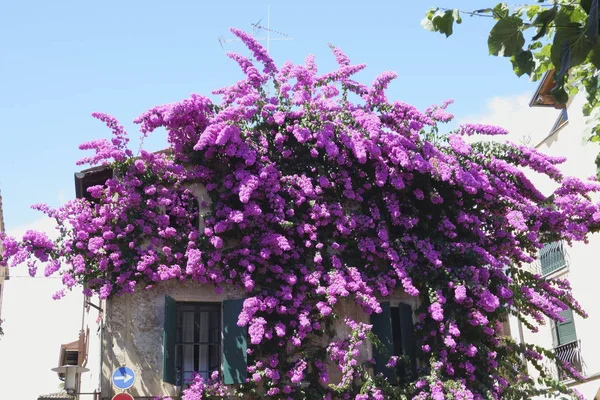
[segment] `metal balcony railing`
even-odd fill
[[[569,364],[572,368],[581,374],[585,376],[585,364],[582,357],[580,340],[577,340],[563,345],[560,345],[554,348],[554,352],[557,358],[558,359]],[[571,375],[557,363],[553,363],[550,367],[550,370],[553,376],[559,380],[566,380],[571,379]]]
[[[538,259],[532,264],[533,272],[538,273],[544,277],[569,266],[568,257],[564,242],[560,241],[550,243],[546,244],[539,252]]]

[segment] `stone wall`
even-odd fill
[[[176,395],[174,386],[162,381],[163,352],[162,347],[165,295],[169,295],[177,301],[204,302],[219,302],[229,299],[239,299],[247,296],[243,291],[229,290],[217,295],[211,285],[188,282],[163,282],[149,291],[139,290],[132,294],[112,298],[106,302],[105,327],[103,335],[102,352],[102,398],[111,398],[116,393],[111,382],[112,371],[121,366],[128,366],[134,370],[136,377],[133,387],[126,392],[137,397],[164,395]],[[354,319],[355,321],[369,323],[369,316],[351,300],[347,299],[336,304],[334,311],[339,315]],[[342,318],[334,322],[334,331],[341,337],[346,337],[350,332]],[[389,299],[392,304],[402,301],[416,307],[417,299],[402,293]],[[361,362],[372,358],[371,345],[365,344],[361,352]],[[329,370],[332,384],[340,379],[340,372],[331,364]]]
[[[111,381],[111,375],[116,367],[127,366],[133,369],[136,375],[135,384],[127,391],[134,396],[175,395],[175,390],[173,386],[162,381],[162,372],[163,358],[162,347],[165,295],[169,295],[177,301],[204,302],[218,302],[229,299],[241,298],[245,296],[244,292],[226,291],[218,295],[211,285],[202,285],[189,282],[163,282],[149,291],[139,290],[132,294],[113,298],[107,301],[103,345],[102,396],[111,398],[115,393]]]

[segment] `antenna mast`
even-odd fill
[[[266,48],[267,52],[270,52],[270,43],[273,41],[289,41],[295,39],[288,36],[288,35],[282,32],[272,29],[270,25],[270,6],[268,6],[267,19],[267,25],[266,27],[261,24],[262,19],[255,23],[251,23],[254,33],[254,38],[258,41],[262,41],[266,42]],[[240,41],[240,39],[227,39],[219,38],[219,42],[223,48],[223,43],[227,43]],[[266,32],[266,36],[258,36],[257,33],[258,31],[262,31]],[[282,37],[271,37],[271,33],[281,36]]]

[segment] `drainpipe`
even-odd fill
[[[103,358],[102,360],[104,349],[104,315],[101,316],[100,323],[100,343],[99,366],[98,385],[99,391],[98,396],[100,400],[102,391],[103,363]],[[106,310],[106,304],[105,302],[104,307],[100,307],[104,310]],[[100,300],[100,305],[102,305],[102,300]]]
[[[81,324],[81,328],[79,334],[79,344],[83,343],[82,342],[82,336],[85,335],[84,330],[85,315],[86,307],[86,297],[87,296],[83,295],[82,310]],[[81,374],[78,374],[76,385],[77,391],[76,399],[78,400],[80,399],[81,385]],[[78,348],[78,357],[79,359],[86,350],[82,348]],[[78,359],[78,365],[80,364]]]
[[[524,336],[523,325],[521,320],[517,319],[517,322],[519,334],[519,344],[523,344],[524,342]],[[525,373],[528,373],[528,366],[525,354],[521,354],[523,355],[521,357],[524,363],[525,369]]]

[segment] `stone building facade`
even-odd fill
[[[81,336],[85,337],[79,359],[81,364],[90,370],[80,375],[79,398],[93,400],[110,399],[120,391],[113,384],[112,375],[117,368],[125,366],[133,370],[135,377],[131,387],[124,391],[138,399],[152,399],[156,396],[178,396],[194,371],[206,377],[213,371],[218,371],[221,379],[227,385],[241,384],[247,378],[246,363],[247,336],[246,327],[237,327],[237,320],[247,294],[242,290],[230,288],[217,293],[212,285],[193,282],[168,281],[157,284],[150,290],[138,290],[133,293],[102,300],[87,298],[84,303]],[[399,292],[383,303],[384,312],[371,318],[352,299],[346,299],[335,305],[334,310],[339,316],[351,318],[357,322],[372,323],[376,332],[389,354],[401,353],[411,357],[413,366],[416,370],[413,329],[414,311],[418,305],[418,299]],[[105,182],[113,174],[105,169],[95,168],[75,175],[76,193],[77,197],[87,197],[86,187]],[[371,344],[364,343],[359,361],[376,360],[375,368],[384,371],[385,360],[373,349]],[[341,317],[332,328],[339,338],[345,337],[351,332]],[[191,185],[201,205],[208,197],[202,185]],[[328,366],[331,382],[335,383],[342,377],[334,364]]]

